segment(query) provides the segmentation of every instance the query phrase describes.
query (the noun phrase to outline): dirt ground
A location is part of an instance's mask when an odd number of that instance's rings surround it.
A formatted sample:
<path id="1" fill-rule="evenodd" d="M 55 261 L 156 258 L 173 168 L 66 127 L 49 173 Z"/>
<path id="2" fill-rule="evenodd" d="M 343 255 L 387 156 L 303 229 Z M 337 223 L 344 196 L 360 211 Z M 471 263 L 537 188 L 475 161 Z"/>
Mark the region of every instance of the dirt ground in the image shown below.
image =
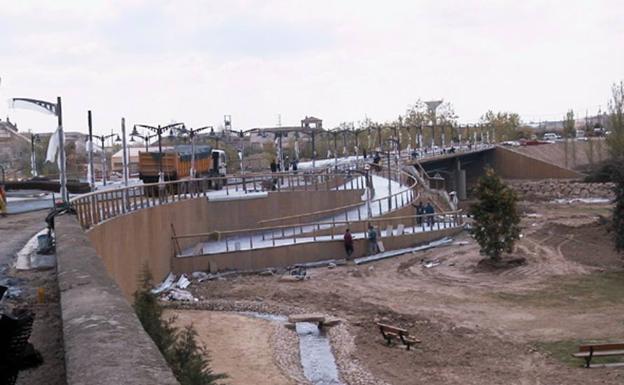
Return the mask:
<path id="1" fill-rule="evenodd" d="M 518 243 L 513 257 L 525 257 L 528 264 L 496 271 L 477 267 L 481 258 L 477 245 L 465 234 L 455 239 L 462 243 L 398 257 L 362 266 L 348 265 L 330 269 L 323 268 L 308 270 L 309 280 L 294 283 L 280 282 L 276 276 L 241 276 L 191 285 L 196 296 L 210 300 L 251 301 L 278 308 L 297 307 L 341 317 L 355 345 L 348 357 L 374 376 L 379 383 L 406 384 L 624 384 L 624 369 L 582 369 L 580 361 L 570 357 L 580 341 L 608 341 L 620 339 L 624 332 L 624 274 L 622 258 L 613 251 L 603 218 L 609 215 L 609 205 L 562 205 L 525 202 L 522 206 L 526 214 L 523 220 L 523 237 Z M 423 342 L 412 351 L 386 346 L 374 324 L 377 319 L 406 328 Z M 223 328 L 202 322 L 203 332 L 213 336 L 232 328 L 234 322 Z M 223 361 L 219 348 L 211 346 L 218 339 L 206 338 L 214 363 Z M 438 260 L 441 264 L 432 268 L 424 268 L 424 260 Z M 256 345 L 247 336 L 243 351 Z M 227 374 L 234 375 L 243 368 L 242 364 Z M 236 335 L 227 344 L 238 346 Z M 265 339 L 261 339 L 260 346 L 265 346 Z"/>
<path id="2" fill-rule="evenodd" d="M 294 381 L 284 375 L 276 364 L 273 359 L 271 339 L 274 331 L 274 326 L 270 321 L 226 312 L 198 311 L 175 311 L 169 310 L 163 315 L 168 318 L 175 314 L 176 318 L 175 326 L 181 327 L 192 324 L 198 333 L 201 343 L 208 348 L 213 372 L 218 373 L 227 373 L 229 377 L 226 382 L 231 385 L 253 384 L 258 385 L 295 385 Z"/>
<path id="3" fill-rule="evenodd" d="M 29 213 L 0 217 L 0 280 L 20 289 L 21 293 L 14 298 L 4 298 L 2 305 L 6 310 L 15 307 L 27 307 L 35 313 L 35 319 L 31 336 L 29 340 L 41 354 L 44 362 L 39 366 L 19 373 L 17 384 L 22 385 L 60 385 L 65 384 L 64 354 L 62 346 L 62 329 L 56 269 L 24 271 L 17 271 L 11 267 L 17 253 L 33 235 L 45 227 L 44 219 L 48 211 L 44 210 Z M 37 288 L 43 288 L 45 292 L 45 303 L 37 303 Z"/>

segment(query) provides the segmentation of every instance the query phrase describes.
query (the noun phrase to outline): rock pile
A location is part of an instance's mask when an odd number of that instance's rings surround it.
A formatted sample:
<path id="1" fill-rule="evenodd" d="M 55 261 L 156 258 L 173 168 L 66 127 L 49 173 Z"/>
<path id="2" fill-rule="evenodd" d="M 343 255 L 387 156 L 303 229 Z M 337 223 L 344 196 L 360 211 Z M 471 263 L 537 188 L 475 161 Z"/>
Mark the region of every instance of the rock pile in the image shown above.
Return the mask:
<path id="1" fill-rule="evenodd" d="M 507 183 L 519 194 L 521 199 L 534 200 L 549 200 L 560 199 L 583 198 L 613 198 L 613 183 L 584 183 L 576 181 L 566 180 L 557 180 L 549 179 L 538 181 L 508 181 Z"/>

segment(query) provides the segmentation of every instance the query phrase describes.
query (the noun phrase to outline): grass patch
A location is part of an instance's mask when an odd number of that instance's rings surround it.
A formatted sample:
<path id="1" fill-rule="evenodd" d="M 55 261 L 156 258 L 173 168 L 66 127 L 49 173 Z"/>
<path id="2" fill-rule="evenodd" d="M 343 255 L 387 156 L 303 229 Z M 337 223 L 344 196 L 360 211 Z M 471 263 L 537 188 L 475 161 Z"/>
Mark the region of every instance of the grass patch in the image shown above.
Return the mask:
<path id="1" fill-rule="evenodd" d="M 501 292 L 493 294 L 497 298 L 509 302 L 539 306 L 560 306 L 573 305 L 577 306 L 590 305 L 594 307 L 601 305 L 624 303 L 624 271 L 617 272 L 597 273 L 587 275 L 583 275 L 571 277 L 563 277 L 552 281 L 546 287 L 536 290 L 523 293 L 509 293 Z"/>
<path id="2" fill-rule="evenodd" d="M 578 346 L 583 344 L 598 343 L 606 343 L 609 341 L 585 340 L 561 340 L 563 341 L 540 342 L 535 342 L 533 344 L 537 350 L 548 355 L 556 360 L 565 364 L 571 367 L 583 367 L 585 363 L 585 359 L 576 358 L 572 356 L 572 353 L 578 352 Z M 591 363 L 592 365 L 603 364 L 624 362 L 624 357 L 620 356 L 616 356 L 614 357 L 593 357 Z"/>

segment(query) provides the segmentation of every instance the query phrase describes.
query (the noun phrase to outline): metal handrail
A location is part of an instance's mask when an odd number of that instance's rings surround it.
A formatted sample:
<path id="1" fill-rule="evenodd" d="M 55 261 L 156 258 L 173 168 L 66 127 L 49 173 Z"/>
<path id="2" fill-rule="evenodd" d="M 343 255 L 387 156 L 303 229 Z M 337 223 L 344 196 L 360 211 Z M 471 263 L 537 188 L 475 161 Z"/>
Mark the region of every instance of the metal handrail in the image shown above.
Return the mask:
<path id="1" fill-rule="evenodd" d="M 294 225 L 286 225 L 249 229 L 233 230 L 191 234 L 175 235 L 171 237 L 176 249 L 176 256 L 181 257 L 198 256 L 210 254 L 220 254 L 240 251 L 236 247 L 232 248 L 231 243 L 244 243 L 249 245 L 249 250 L 265 247 L 275 247 L 293 245 L 302 242 L 301 238 L 307 238 L 306 242 L 315 241 L 324 241 L 342 240 L 342 233 L 336 230 L 346 226 L 352 228 L 373 223 L 401 221 L 398 225 L 404 225 L 403 229 L 412 228 L 411 234 L 417 234 L 417 230 L 428 231 L 435 231 L 463 227 L 463 221 L 462 210 L 457 211 L 416 215 L 348 221 L 319 222 Z M 214 242 L 225 242 L 222 250 L 199 254 L 183 255 L 178 241 L 193 238 L 216 238 Z M 254 237 L 262 236 L 262 242 L 270 242 L 270 245 L 259 245 L 254 242 Z M 396 236 L 406 234 L 395 234 L 395 224 L 391 224 L 392 231 L 389 236 Z M 246 237 L 232 240 L 227 237 L 246 235 Z M 292 243 L 283 243 L 285 239 L 292 240 Z M 382 227 L 377 235 L 382 238 Z M 331 234 L 316 234 L 323 231 Z M 362 232 L 352 231 L 354 235 Z M 366 227 L 362 230 L 366 232 Z"/>
<path id="2" fill-rule="evenodd" d="M 257 191 L 257 187 L 262 188 L 263 182 L 270 182 L 272 186 L 277 179 L 276 191 L 322 190 L 336 188 L 335 178 L 349 175 L 348 171 L 334 171 L 328 170 L 324 172 L 311 171 L 311 173 L 301 171 L 285 173 L 253 174 L 219 177 L 198 178 L 136 185 L 87 193 L 71 199 L 70 204 L 76 209 L 80 223 L 84 228 L 88 228 L 110 218 L 140 209 L 202 196 L 207 197 L 212 185 L 225 185 L 228 180 L 233 181 L 225 191 L 225 196 L 242 191 Z M 344 189 L 360 189 L 360 186 L 350 186 L 346 185 Z M 288 179 L 288 184 L 284 187 L 279 179 Z M 231 186 L 235 187 L 233 192 Z"/>

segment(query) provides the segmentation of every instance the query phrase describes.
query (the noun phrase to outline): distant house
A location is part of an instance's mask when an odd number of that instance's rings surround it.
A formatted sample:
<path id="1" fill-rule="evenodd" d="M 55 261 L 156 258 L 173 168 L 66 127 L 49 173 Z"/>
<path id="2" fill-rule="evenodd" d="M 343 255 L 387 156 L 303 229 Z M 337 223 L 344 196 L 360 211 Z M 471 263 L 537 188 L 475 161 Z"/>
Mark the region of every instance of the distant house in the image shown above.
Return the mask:
<path id="1" fill-rule="evenodd" d="M 301 126 L 285 126 L 277 127 L 255 128 L 250 134 L 250 143 L 252 147 L 260 148 L 265 144 L 275 142 L 277 132 L 282 132 L 282 144 L 283 148 L 287 149 L 291 147 L 291 143 L 296 139 L 301 143 L 305 143 L 310 141 L 310 137 L 303 133 L 312 129 L 322 129 L 322 120 L 312 116 L 306 116 L 301 122 Z"/>

